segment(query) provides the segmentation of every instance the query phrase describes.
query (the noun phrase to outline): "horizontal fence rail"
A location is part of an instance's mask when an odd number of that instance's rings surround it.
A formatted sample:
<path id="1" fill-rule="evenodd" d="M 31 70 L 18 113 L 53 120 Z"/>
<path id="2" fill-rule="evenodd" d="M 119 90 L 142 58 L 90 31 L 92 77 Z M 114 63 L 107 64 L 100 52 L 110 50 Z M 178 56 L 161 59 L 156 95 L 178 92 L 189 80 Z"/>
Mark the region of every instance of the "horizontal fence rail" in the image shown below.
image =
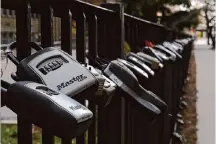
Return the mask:
<path id="1" fill-rule="evenodd" d="M 132 52 L 139 52 L 141 48 L 145 46 L 145 41 L 149 41 L 155 44 L 160 44 L 166 41 L 172 42 L 177 38 L 187 38 L 188 36 L 175 32 L 164 26 L 140 19 L 124 13 L 124 6 L 121 4 L 113 4 L 107 3 L 103 4 L 99 7 L 82 1 L 74 0 L 19 0 L 15 1 L 11 0 L 2 0 L 1 8 L 15 10 L 16 16 L 16 24 L 17 58 L 21 60 L 31 55 L 31 50 L 29 43 L 31 40 L 31 14 L 35 13 L 40 15 L 41 41 L 36 43 L 44 48 L 53 46 L 58 47 L 69 54 L 73 56 L 72 49 L 73 42 L 76 46 L 76 60 L 83 64 L 86 63 L 86 49 L 93 59 L 99 57 L 109 60 L 114 60 L 118 58 L 124 59 L 124 45 L 126 41 L 129 44 Z M 125 94 L 122 90 L 118 89 L 107 107 L 102 107 L 88 100 L 88 107 L 94 114 L 93 122 L 86 133 L 77 137 L 74 141 L 78 144 L 156 144 L 169 144 L 173 137 L 174 127 L 176 127 L 176 115 L 178 111 L 178 105 L 180 102 L 181 92 L 187 72 L 190 55 L 192 48 L 192 40 L 190 43 L 186 44 L 182 53 L 182 59 L 179 59 L 174 62 L 167 62 L 162 70 L 158 72 L 151 78 L 139 82 L 143 87 L 153 92 L 166 102 L 168 106 L 167 112 L 152 123 L 148 123 L 143 121 L 148 115 L 143 114 L 139 109 L 134 109 L 132 103 L 126 98 Z M 18 144 L 32 143 L 32 122 L 28 121 L 25 116 L 18 114 Z M 53 41 L 53 20 L 54 16 L 60 18 L 61 24 L 61 41 Z M 55 144 L 54 136 L 50 132 L 42 129 L 42 144 Z M 76 21 L 76 39 L 72 34 L 72 20 Z M 61 144 L 72 144 L 72 139 L 62 139 Z M 89 64 L 95 66 L 93 61 L 89 59 Z M 3 49 L 8 45 L 0 45 Z M 86 101 L 78 101 L 85 105 Z M 6 92 L 2 90 L 2 95 Z"/>

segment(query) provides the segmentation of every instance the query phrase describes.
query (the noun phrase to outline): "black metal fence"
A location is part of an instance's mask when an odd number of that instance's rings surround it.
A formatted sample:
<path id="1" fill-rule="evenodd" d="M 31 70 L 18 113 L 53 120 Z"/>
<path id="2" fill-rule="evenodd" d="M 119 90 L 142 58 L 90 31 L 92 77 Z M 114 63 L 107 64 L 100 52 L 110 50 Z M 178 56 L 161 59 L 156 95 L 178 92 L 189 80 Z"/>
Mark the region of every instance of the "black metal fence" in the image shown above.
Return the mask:
<path id="1" fill-rule="evenodd" d="M 129 43 L 133 52 L 138 52 L 137 47 L 143 46 L 146 39 L 156 44 L 162 43 L 164 41 L 171 41 L 181 36 L 171 30 L 161 25 L 153 23 L 128 15 L 124 13 L 124 8 L 122 4 L 103 4 L 99 7 L 81 1 L 67 0 L 2 0 L 2 8 L 15 10 L 16 14 L 16 28 L 17 50 L 17 56 L 20 61 L 31 54 L 31 49 L 28 44 L 31 40 L 31 13 L 35 13 L 40 14 L 41 20 L 41 46 L 45 48 L 54 45 L 53 38 L 53 28 L 52 20 L 53 16 L 61 18 L 61 49 L 72 55 L 72 19 L 76 21 L 76 59 L 82 63 L 86 62 L 85 54 L 86 48 L 85 40 L 86 36 L 86 32 L 88 32 L 88 49 L 89 53 L 93 58 L 99 56 L 112 60 L 123 57 L 123 50 L 124 40 Z M 174 128 L 179 101 L 181 94 L 181 89 L 184 83 L 184 78 L 186 77 L 189 60 L 192 47 L 192 41 L 184 49 L 182 60 L 178 60 L 174 63 L 167 63 L 163 69 L 152 78 L 142 82 L 146 89 L 150 90 L 156 94 L 168 104 L 169 108 L 166 113 L 151 124 L 142 121 L 142 117 L 146 116 L 137 110 L 131 110 L 128 99 L 123 99 L 121 90 L 117 91 L 110 104 L 106 107 L 100 107 L 89 101 L 89 108 L 94 114 L 94 120 L 91 126 L 85 134 L 76 138 L 76 144 L 83 144 L 85 143 L 92 144 L 167 144 L 170 142 Z M 27 121 L 24 116 L 18 114 L 18 144 L 28 144 L 32 143 L 32 126 L 31 122 Z M 47 131 L 42 131 L 42 144 L 54 144 L 54 138 Z M 62 140 L 62 144 L 69 144 L 72 140 Z M 94 64 L 90 59 L 89 64 Z"/>

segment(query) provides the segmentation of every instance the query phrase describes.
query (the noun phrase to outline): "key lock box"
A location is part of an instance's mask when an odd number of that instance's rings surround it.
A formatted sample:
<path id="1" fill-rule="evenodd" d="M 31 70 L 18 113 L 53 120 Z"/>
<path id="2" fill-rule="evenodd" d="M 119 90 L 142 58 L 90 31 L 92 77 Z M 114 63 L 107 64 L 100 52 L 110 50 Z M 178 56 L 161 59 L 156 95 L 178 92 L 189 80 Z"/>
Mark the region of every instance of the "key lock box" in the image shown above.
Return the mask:
<path id="1" fill-rule="evenodd" d="M 172 49 L 179 53 L 181 53 L 183 51 L 183 47 L 179 44 L 175 42 L 170 42 L 166 41 L 162 43 L 163 46 L 172 50 Z"/>
<path id="2" fill-rule="evenodd" d="M 153 66 L 156 72 L 160 71 L 162 69 L 163 65 L 159 60 L 148 55 L 143 53 L 144 52 L 139 52 L 139 55 L 131 52 L 126 56 L 128 58 L 126 59 L 139 67 L 142 67 L 140 66 L 147 64 L 145 63 L 149 63 L 152 67 Z M 147 80 L 143 80 L 140 78 L 138 78 L 140 83 L 144 88 L 148 89 L 153 92 L 157 94 L 155 95 L 160 95 L 160 92 L 158 92 L 154 90 L 155 81 L 154 81 L 156 77 L 158 76 L 154 74 L 155 72 L 148 67 L 149 68 L 144 69 L 143 67 L 142 70 L 147 71 L 149 71 L 148 74 L 150 78 Z M 137 64 L 136 61 L 139 61 L 140 64 Z M 128 59 L 131 59 L 134 58 L 134 61 Z M 150 85 L 154 84 L 153 86 Z M 152 74 L 151 72 L 152 70 Z M 153 91 L 152 89 L 153 87 Z M 158 84 L 158 81 L 157 82 Z"/>
<path id="3" fill-rule="evenodd" d="M 165 42 L 162 44 L 164 45 L 162 46 L 166 48 L 175 54 L 177 58 L 178 59 L 182 59 L 182 56 L 179 54 L 178 49 L 173 46 L 173 44 L 170 44 Z"/>
<path id="4" fill-rule="evenodd" d="M 149 91 L 150 90 L 157 95 L 168 104 L 168 108 L 170 109 L 170 103 L 168 100 L 170 99 L 170 95 L 164 91 L 164 85 L 166 85 L 166 83 L 164 83 L 165 71 L 168 63 L 170 63 L 171 59 L 171 57 L 168 57 L 168 55 L 162 51 L 156 50 L 158 49 L 147 47 L 143 47 L 141 52 L 139 52 L 136 54 L 143 58 L 148 58 L 148 56 L 150 56 L 156 59 L 164 66 L 163 69 L 159 69 L 156 74 L 151 80 L 149 83 L 142 83 L 143 86 L 149 87 Z M 167 129 L 167 124 L 165 123 L 169 121 L 165 119 L 172 118 L 169 115 L 171 112 L 168 110 L 162 119 L 158 119 L 158 121 L 156 121 L 155 125 L 152 126 L 153 130 L 152 132 L 151 130 L 151 136 L 158 137 L 155 135 L 160 135 L 156 133 L 155 129 L 158 128 L 164 133 L 166 131 L 162 131 Z M 160 142 L 161 140 L 165 138 L 163 136 L 159 136 L 159 137 L 156 143 Z M 154 140 L 149 143 L 155 143 Z"/>
<path id="5" fill-rule="evenodd" d="M 178 82 L 179 84 L 177 77 L 178 79 L 178 71 L 176 71 L 176 65 L 182 58 L 182 57 L 179 53 L 174 50 L 174 48 L 169 47 L 165 47 L 162 45 L 155 45 L 155 49 L 156 49 L 164 53 L 172 60 L 170 64 L 167 64 L 170 66 L 167 66 L 166 71 L 168 77 L 170 77 L 170 78 L 166 80 L 165 86 L 171 86 L 171 89 L 170 87 L 165 88 L 166 90 L 167 95 L 169 95 L 168 100 L 168 102 L 167 102 L 170 108 L 169 111 L 170 114 L 172 114 L 171 121 L 171 127 L 170 125 L 168 129 L 171 129 L 170 132 L 172 132 L 172 130 L 174 124 L 176 112 L 176 104 L 179 98 L 177 91 L 176 91 L 179 87 Z"/>
<path id="6" fill-rule="evenodd" d="M 151 91 L 152 91 L 152 87 L 154 88 L 154 86 L 152 86 L 151 85 L 152 81 L 153 83 L 156 78 L 157 80 L 157 75 L 158 75 L 157 73 L 163 68 L 163 64 L 156 58 L 150 56 L 142 52 L 138 52 L 137 54 L 131 52 L 129 53 L 128 53 L 126 57 L 128 58 L 127 60 L 139 67 L 141 68 L 142 65 L 146 65 L 150 66 L 145 69 L 143 67 L 142 70 L 147 71 L 145 72 L 149 71 L 148 73 L 149 77 L 148 80 L 144 80 L 138 77 L 140 84 L 145 88 L 150 90 Z M 133 58 L 135 60 L 133 61 L 128 59 Z M 140 64 L 137 64 L 136 61 L 139 61 Z M 156 93 L 156 95 L 160 94 L 161 93 Z M 153 91 L 154 93 L 158 91 Z M 152 70 L 152 75 L 151 73 Z M 155 83 L 153 84 L 155 85 Z"/>
<path id="7" fill-rule="evenodd" d="M 183 44 L 179 43 L 174 40 L 170 42 L 168 42 L 176 46 L 177 48 L 178 49 L 183 50 Z"/>
<path id="8" fill-rule="evenodd" d="M 182 57 L 178 54 L 176 54 L 177 52 L 174 53 L 174 52 L 167 48 L 161 45 L 154 45 L 156 46 L 152 49 L 154 49 L 160 52 L 161 53 L 163 53 L 167 58 L 168 56 L 168 60 L 166 60 L 166 65 L 174 64 L 178 58 L 180 58 Z M 169 74 L 168 74 L 171 78 L 172 76 L 172 71 L 173 71 L 170 66 L 166 66 L 167 71 L 169 71 Z M 167 95 L 172 95 L 172 97 L 174 97 L 173 94 L 169 94 Z M 170 84 L 166 84 L 164 85 L 168 85 Z M 169 102 L 167 103 L 171 103 L 173 102 Z"/>
<path id="9" fill-rule="evenodd" d="M 153 93 L 145 89 L 140 85 L 138 80 L 135 74 L 127 66 L 122 59 L 116 59 L 118 60 L 111 61 L 108 66 L 104 69 L 104 74 L 105 72 L 107 76 L 108 74 L 112 80 L 113 79 L 116 83 L 118 85 L 126 92 L 130 94 L 130 96 L 133 96 L 133 99 L 142 100 L 144 104 L 148 104 L 149 106 L 153 106 L 157 108 L 158 109 L 160 113 L 159 113 L 153 117 L 152 113 L 146 112 L 146 108 L 141 105 L 139 106 L 136 101 L 132 101 L 129 97 L 127 100 L 129 108 L 127 109 L 131 109 L 129 112 L 130 118 L 131 120 L 129 124 L 133 132 L 131 133 L 132 139 L 132 143 L 136 144 L 140 139 L 144 140 L 148 139 L 148 126 L 150 125 L 146 125 L 144 124 L 148 124 L 163 114 L 166 110 L 167 109 L 167 105 L 159 98 Z M 151 121 L 150 120 L 146 118 L 150 118 L 152 117 Z M 130 65 L 133 66 L 135 65 Z M 145 120 L 147 119 L 148 121 Z"/>
<path id="10" fill-rule="evenodd" d="M 183 49 L 180 50 L 174 47 L 174 44 L 168 43 L 169 42 L 165 42 L 164 41 L 163 46 L 168 49 L 176 55 L 177 59 L 175 63 L 176 67 L 176 68 L 180 68 L 181 69 L 176 71 L 178 72 L 182 69 L 178 66 L 180 66 L 182 62 L 182 55 L 179 53 L 182 53 Z"/>
<path id="11" fill-rule="evenodd" d="M 145 90 L 139 83 L 139 82 L 137 78 L 131 70 L 135 65 L 127 61 L 125 61 L 127 65 L 128 62 L 130 66 L 132 66 L 130 70 L 124 63 L 124 60 L 120 59 L 110 61 L 101 59 L 102 58 L 97 57 L 93 59 L 91 56 L 87 55 L 87 58 L 91 60 L 103 73 L 106 76 L 116 84 L 125 94 L 122 94 L 126 101 L 126 108 L 127 106 L 126 112 L 128 115 L 126 124 L 128 129 L 126 131 L 127 142 L 128 141 L 132 140 L 129 138 L 134 137 L 134 127 L 131 125 L 134 125 L 135 119 L 139 119 L 139 128 L 145 128 L 147 127 L 143 124 L 146 122 L 148 123 L 153 121 L 161 115 L 163 114 L 167 107 L 166 104 L 162 101 L 154 94 L 149 91 Z M 140 74 L 147 78 L 148 74 L 138 67 L 136 67 L 139 72 L 140 69 Z M 143 133 L 143 129 L 141 133 L 142 137 L 147 138 Z M 128 119 L 133 119 L 134 122 L 133 122 Z M 136 132 L 139 130 L 135 130 Z"/>
<path id="12" fill-rule="evenodd" d="M 147 69 L 145 63 L 141 61 L 136 57 L 130 53 L 126 56 L 126 59 L 128 60 L 118 59 L 118 61 L 120 61 L 122 63 L 132 71 L 135 75 L 139 81 L 139 82 L 141 85 L 148 89 L 148 87 L 145 87 L 147 85 L 145 84 L 149 82 L 149 78 L 150 80 L 154 75 L 154 71 L 152 71 L 148 66 Z"/>
<path id="13" fill-rule="evenodd" d="M 189 38 L 185 39 L 177 39 L 174 41 L 182 45 L 183 46 L 187 45 L 191 40 L 192 39 Z"/>
<path id="14" fill-rule="evenodd" d="M 137 53 L 139 56 L 143 56 L 140 54 L 143 53 L 150 56 L 155 58 L 160 61 L 163 65 L 163 67 L 166 63 L 166 62 L 170 60 L 167 55 L 160 51 L 150 47 L 146 46 L 142 48 L 141 50 L 142 51 Z"/>
<path id="15" fill-rule="evenodd" d="M 162 51 L 163 49 L 165 53 L 166 51 L 166 53 L 171 55 L 172 52 L 176 57 L 175 64 L 173 66 L 173 78 L 174 76 L 173 83 L 174 89 L 175 91 L 173 93 L 174 99 L 175 99 L 173 103 L 175 105 L 179 102 L 179 98 L 177 98 L 181 96 L 177 93 L 179 92 L 175 90 L 180 89 L 180 86 L 179 79 L 178 79 L 180 75 L 179 74 L 181 73 L 179 73 L 181 69 L 180 67 L 179 67 L 182 60 L 182 56 L 173 48 L 169 45 L 168 45 L 163 48 L 164 47 L 160 45 L 156 47 L 161 48 Z M 170 50 L 170 52 L 164 50 L 167 48 L 167 50 Z M 175 107 L 174 109 L 176 109 Z"/>
<path id="16" fill-rule="evenodd" d="M 166 77 L 162 75 L 164 75 L 164 69 L 166 69 L 167 62 L 168 64 L 171 58 L 166 55 L 166 54 L 153 48 L 147 47 L 148 46 L 144 47 L 143 47 L 141 52 L 138 52 L 137 55 L 142 58 L 151 59 L 158 63 L 158 64 L 159 70 L 154 70 L 158 73 L 153 77 L 152 78 L 152 83 L 143 83 L 141 84 L 145 87 L 147 87 L 152 91 L 156 93 L 156 95 L 160 96 L 161 98 L 167 102 L 167 95 L 165 94 L 161 95 L 163 92 L 160 91 L 164 91 L 163 85 L 165 84 L 161 82 L 165 81 L 162 79 L 160 79 Z M 157 84 L 160 86 L 155 86 L 153 85 Z M 159 66 L 160 64 L 161 66 L 160 68 Z"/>
<path id="17" fill-rule="evenodd" d="M 155 75 L 155 72 L 145 63 L 150 63 L 150 62 L 146 60 L 146 61 L 141 60 L 135 53 L 130 52 L 126 55 L 126 59 L 127 61 L 132 63 L 140 68 L 147 73 L 149 77 L 151 77 Z"/>
<path id="18" fill-rule="evenodd" d="M 115 93 L 117 86 L 117 85 L 102 73 L 102 71 L 88 64 L 84 64 L 83 66 L 84 66 L 88 69 L 96 76 L 101 75 L 105 80 L 104 85 L 100 87 L 104 88 L 103 89 L 103 91 L 102 95 L 106 97 L 103 100 L 106 105 L 104 106 L 107 106 L 111 101 L 112 97 Z M 101 97 L 100 90 L 98 94 L 96 92 L 96 97 L 99 96 L 97 97 Z M 96 103 L 102 103 L 99 101 L 97 101 L 98 99 L 101 100 L 101 98 L 95 98 Z"/>
<path id="19" fill-rule="evenodd" d="M 161 62 L 161 61 L 154 57 L 144 53 L 145 52 L 139 52 L 135 54 L 136 57 L 147 64 L 150 68 L 156 72 L 160 71 L 163 67 L 164 66 Z"/>
<path id="20" fill-rule="evenodd" d="M 110 100 L 111 95 L 102 95 L 104 94 L 103 90 L 108 90 L 107 85 L 105 89 L 104 86 L 105 80 L 102 75 L 98 74 L 96 75 L 90 71 L 92 70 L 85 67 L 81 65 L 78 61 L 74 60 L 70 55 L 63 51 L 52 47 L 49 47 L 44 49 L 39 46 L 33 42 L 30 43 L 30 46 L 36 50 L 37 52 L 27 57 L 21 61 L 18 61 L 16 57 L 12 53 L 12 49 L 16 48 L 16 42 L 12 42 L 6 50 L 6 54 L 9 59 L 17 66 L 17 72 L 11 74 L 12 78 L 16 81 L 25 81 L 23 80 L 31 81 L 43 84 L 49 86 L 55 90 L 72 97 L 77 100 L 81 100 L 86 99 L 90 101 L 94 101 L 96 104 L 106 106 Z"/>
<path id="21" fill-rule="evenodd" d="M 147 62 L 145 61 L 149 61 L 149 63 L 151 67 L 154 71 L 155 73 L 156 74 L 147 81 L 140 81 L 140 84 L 147 89 L 148 89 L 157 95 L 162 99 L 164 100 L 163 96 L 162 98 L 161 95 L 162 88 L 161 85 L 162 81 L 160 80 L 161 76 L 161 73 L 162 69 L 164 66 L 160 60 L 159 60 L 154 56 L 149 55 L 143 52 L 139 52 L 136 54 L 132 54 L 134 55 L 139 59 L 145 63 Z"/>
<path id="22" fill-rule="evenodd" d="M 152 92 L 143 88 L 143 86 L 148 89 L 147 84 L 149 81 L 149 74 L 145 73 L 147 72 L 145 71 L 139 67 L 132 63 L 122 59 L 118 59 L 118 61 L 120 61 L 122 63 L 132 71 L 135 75 L 139 81 L 138 81 L 143 90 L 150 92 L 152 94 L 153 94 Z M 155 93 L 154 95 L 156 96 Z"/>
<path id="23" fill-rule="evenodd" d="M 158 59 L 153 57 L 149 55 L 144 53 L 145 52 L 137 52 L 139 53 L 134 54 L 136 53 L 128 53 L 127 57 L 128 56 L 132 56 L 135 57 L 140 60 L 143 64 L 144 63 L 150 67 L 150 70 L 151 68 L 153 72 L 154 70 L 154 75 L 151 76 L 148 81 L 140 81 L 140 84 L 147 89 L 148 89 L 152 86 L 150 86 L 151 81 L 154 81 L 155 78 L 157 78 L 158 73 L 162 70 L 163 66 L 163 65 Z"/>
<path id="24" fill-rule="evenodd" d="M 162 63 L 163 63 L 165 67 L 164 68 L 161 74 L 163 75 L 159 77 L 162 78 L 167 77 L 166 74 L 167 74 L 166 71 L 169 71 L 169 74 L 167 75 L 171 75 L 169 68 L 171 67 L 166 65 L 170 65 L 170 63 L 174 63 L 175 59 L 176 58 L 174 54 L 168 50 L 167 51 L 155 49 L 155 48 L 144 47 L 142 50 L 144 52 L 138 52 L 137 54 L 141 56 L 144 54 L 142 53 L 147 54 L 158 59 Z M 172 99 L 174 96 L 167 90 L 166 86 L 170 85 L 170 83 L 165 80 L 165 81 L 163 79 L 159 81 L 163 82 L 166 82 L 158 85 L 162 85 L 165 86 L 165 88 L 164 87 L 159 87 L 158 86 L 159 90 L 155 90 L 158 91 L 160 91 L 155 93 L 159 95 L 159 92 L 161 95 L 161 91 L 163 90 L 163 96 L 161 97 L 168 105 L 169 109 L 172 107 L 170 107 L 173 102 L 172 103 Z M 163 89 L 161 90 L 160 89 L 160 88 L 162 88 Z M 172 113 L 169 111 L 168 109 L 169 113 Z M 158 80 L 157 81 L 158 83 Z M 164 92 L 164 90 L 165 89 L 165 90 Z"/>
<path id="25" fill-rule="evenodd" d="M 146 112 L 148 113 L 151 120 L 155 118 L 158 114 L 159 115 L 164 112 L 166 108 L 166 104 L 162 101 L 155 95 L 149 91 L 145 90 L 142 86 L 139 85 L 139 82 L 137 78 L 131 70 L 121 62 L 122 59 L 115 60 L 108 62 L 109 61 L 104 62 L 104 66 L 102 67 L 101 68 L 102 63 L 100 62 L 99 62 L 98 58 L 94 59 L 87 55 L 87 58 L 92 60 L 102 72 L 102 73 L 112 81 L 122 90 L 126 93 L 127 93 L 126 97 L 130 102 L 134 104 L 134 108 L 136 107 L 145 113 Z M 142 76 L 149 76 L 145 73 L 143 73 L 144 75 Z"/>
<path id="26" fill-rule="evenodd" d="M 17 114 L 23 118 L 49 132 L 53 135 L 60 137 L 60 138 L 71 139 L 82 134 L 87 130 L 90 125 L 92 121 L 93 113 L 83 105 L 67 96 L 47 86 L 38 83 L 27 81 L 19 81 L 21 82 L 16 82 L 10 85 L 4 92 L 5 96 L 5 102 L 7 107 L 8 107 Z"/>

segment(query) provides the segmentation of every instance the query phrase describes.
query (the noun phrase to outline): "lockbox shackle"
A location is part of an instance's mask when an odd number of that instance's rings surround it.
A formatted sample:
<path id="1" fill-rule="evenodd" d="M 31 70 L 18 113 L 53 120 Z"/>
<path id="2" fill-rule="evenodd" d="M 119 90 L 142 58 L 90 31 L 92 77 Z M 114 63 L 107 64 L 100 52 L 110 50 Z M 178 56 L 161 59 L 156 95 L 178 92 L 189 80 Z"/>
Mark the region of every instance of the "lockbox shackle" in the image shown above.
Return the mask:
<path id="1" fill-rule="evenodd" d="M 17 42 L 15 41 L 13 42 L 11 42 L 7 47 L 5 51 L 6 56 L 13 62 L 16 66 L 19 65 L 20 61 L 17 59 L 18 58 L 14 56 L 12 52 L 13 49 L 17 47 L 16 46 Z M 34 42 L 29 42 L 29 44 L 31 47 L 32 48 L 37 51 L 39 51 L 43 49 L 43 48 Z"/>

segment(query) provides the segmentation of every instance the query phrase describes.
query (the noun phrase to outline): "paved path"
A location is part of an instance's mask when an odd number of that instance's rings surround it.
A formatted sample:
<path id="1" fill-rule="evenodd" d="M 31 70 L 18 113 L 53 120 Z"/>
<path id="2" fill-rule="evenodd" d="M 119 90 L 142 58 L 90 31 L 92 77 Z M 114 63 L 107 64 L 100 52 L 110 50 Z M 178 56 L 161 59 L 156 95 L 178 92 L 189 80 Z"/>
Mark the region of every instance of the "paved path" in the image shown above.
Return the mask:
<path id="1" fill-rule="evenodd" d="M 197 144 L 215 144 L 214 139 L 215 135 L 214 131 L 215 125 L 214 126 L 215 120 L 215 115 L 214 117 L 215 111 L 214 107 L 215 101 L 215 83 L 214 85 L 215 77 L 215 52 L 209 49 L 208 45 L 207 47 L 204 40 L 198 40 L 195 44 L 195 56 L 197 67 L 197 79 L 198 99 L 197 103 L 198 123 L 197 127 L 198 129 L 198 140 Z"/>

